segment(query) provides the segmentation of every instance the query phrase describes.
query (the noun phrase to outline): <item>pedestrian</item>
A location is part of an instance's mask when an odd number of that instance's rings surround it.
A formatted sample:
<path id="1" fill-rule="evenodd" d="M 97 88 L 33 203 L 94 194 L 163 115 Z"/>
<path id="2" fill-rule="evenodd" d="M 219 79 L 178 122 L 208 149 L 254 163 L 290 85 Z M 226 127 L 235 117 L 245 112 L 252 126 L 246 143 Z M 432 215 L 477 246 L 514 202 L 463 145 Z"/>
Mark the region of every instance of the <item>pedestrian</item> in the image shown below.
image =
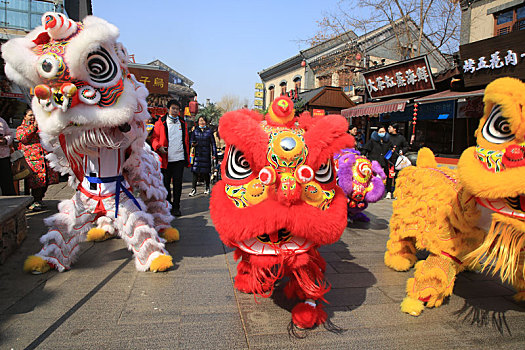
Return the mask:
<path id="1" fill-rule="evenodd" d="M 28 209 L 34 211 L 39 211 L 45 208 L 42 201 L 44 197 L 49 185 L 59 183 L 58 173 L 51 169 L 48 162 L 45 158 L 46 152 L 42 146 L 38 132 L 38 126 L 33 113 L 32 109 L 27 109 L 21 125 L 17 128 L 16 137 L 19 142 L 19 148 L 24 154 L 25 159 L 33 171 L 33 175 L 28 178 L 27 184 L 34 199 L 34 201 Z"/>
<path id="2" fill-rule="evenodd" d="M 210 176 L 212 164 L 212 159 L 215 160 L 217 156 L 217 152 L 215 140 L 212 130 L 207 125 L 207 120 L 203 115 L 197 118 L 197 126 L 191 134 L 191 144 L 195 150 L 195 154 L 192 166 L 193 180 L 192 185 L 192 189 L 189 196 L 195 196 L 197 192 L 196 185 L 197 187 L 197 181 L 199 176 L 204 178 L 205 184 L 205 189 L 204 194 L 209 194 L 210 188 Z"/>
<path id="3" fill-rule="evenodd" d="M 189 140 L 188 133 L 185 121 L 180 116 L 181 107 L 179 102 L 175 100 L 170 100 L 167 105 L 168 113 L 157 120 L 154 126 L 152 140 L 152 148 L 160 155 L 161 161 L 161 168 L 164 182 L 167 192 L 167 200 L 172 204 L 172 215 L 181 217 L 180 204 L 184 168 L 189 166 Z M 170 187 L 173 182 L 173 195 Z"/>
<path id="4" fill-rule="evenodd" d="M 371 160 L 375 160 L 380 164 L 384 171 L 387 176 L 387 181 L 386 185 L 387 197 L 385 198 L 391 198 L 391 181 L 389 184 L 388 178 L 388 174 L 389 164 L 385 156 L 392 150 L 393 146 L 389 135 L 386 131 L 386 127 L 382 126 L 378 130 L 373 132 L 370 139 L 363 147 L 362 151 L 365 156 Z"/>
<path id="5" fill-rule="evenodd" d="M 0 116 L 0 181 L 1 195 L 5 196 L 12 195 L 16 195 L 15 191 L 11 169 L 10 155 L 11 151 L 11 147 L 13 140 L 13 136 L 11 131 L 6 121 Z"/>
<path id="6" fill-rule="evenodd" d="M 348 129 L 348 133 L 354 137 L 355 141 L 355 146 L 354 146 L 356 150 L 361 151 L 362 147 L 362 144 L 360 135 L 358 134 L 358 130 L 357 126 L 353 125 L 350 125 Z"/>
<path id="7" fill-rule="evenodd" d="M 398 157 L 407 153 L 409 145 L 405 137 L 398 133 L 399 129 L 399 125 L 397 123 L 393 123 L 388 126 L 388 131 L 393 147 L 392 157 L 390 159 L 390 173 L 394 174 L 392 177 L 387 175 L 387 182 L 390 181 L 391 185 L 392 193 L 395 188 L 395 182 L 397 177 L 398 171 L 395 170 L 395 165 Z M 387 193 L 387 198 L 389 197 L 389 193 Z"/>

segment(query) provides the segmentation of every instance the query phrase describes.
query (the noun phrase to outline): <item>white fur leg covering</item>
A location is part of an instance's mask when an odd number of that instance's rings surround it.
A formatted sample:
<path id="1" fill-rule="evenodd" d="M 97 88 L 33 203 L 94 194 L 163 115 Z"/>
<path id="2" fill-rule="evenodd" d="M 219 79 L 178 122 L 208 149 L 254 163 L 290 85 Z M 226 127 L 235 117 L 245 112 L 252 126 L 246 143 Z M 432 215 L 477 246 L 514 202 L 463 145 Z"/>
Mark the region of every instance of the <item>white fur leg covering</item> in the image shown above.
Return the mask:
<path id="1" fill-rule="evenodd" d="M 164 199 L 165 200 L 153 200 L 145 202 L 147 208 L 147 212 L 153 216 L 154 220 L 154 227 L 158 232 L 166 228 L 171 227 L 171 221 L 175 218 L 170 214 L 171 209 L 171 205 L 168 201 Z"/>
<path id="2" fill-rule="evenodd" d="M 157 232 L 153 227 L 154 220 L 152 215 L 138 209 L 134 203 L 126 197 L 121 197 L 121 202 L 119 209 L 118 217 L 115 221 L 115 225 L 120 237 L 126 242 L 129 250 L 133 252 L 135 258 L 135 262 L 137 270 L 142 271 L 148 270 L 152 261 L 162 254 L 169 255 L 169 253 L 165 250 L 164 245 Z M 142 201 L 138 200 L 141 205 L 143 205 Z"/>
<path id="3" fill-rule="evenodd" d="M 133 143 L 132 147 L 135 151 L 132 155 L 126 162 L 128 173 L 127 179 L 133 188 L 137 188 L 140 192 L 140 196 L 144 201 L 147 207 L 146 211 L 154 216 L 154 226 L 157 231 L 171 227 L 171 221 L 175 218 L 170 214 L 171 206 L 167 200 L 167 192 L 163 184 L 162 175 L 160 168 L 160 162 L 157 155 L 151 149 L 148 144 L 139 144 Z"/>
<path id="4" fill-rule="evenodd" d="M 93 210 L 87 202 L 88 198 L 77 192 L 72 199 L 63 201 L 58 205 L 59 213 L 45 219 L 45 223 L 49 228 L 48 232 L 39 239 L 44 246 L 37 255 L 55 266 L 56 269 L 61 272 L 70 268 L 72 263 L 77 259 L 79 250 L 79 243 L 85 241 L 87 231 L 92 227 L 95 216 Z"/>
<path id="5" fill-rule="evenodd" d="M 114 219 L 107 216 L 102 216 L 97 219 L 96 224 L 97 222 L 97 228 L 103 229 L 111 235 L 113 236 L 117 234 L 114 224 L 113 220 Z"/>

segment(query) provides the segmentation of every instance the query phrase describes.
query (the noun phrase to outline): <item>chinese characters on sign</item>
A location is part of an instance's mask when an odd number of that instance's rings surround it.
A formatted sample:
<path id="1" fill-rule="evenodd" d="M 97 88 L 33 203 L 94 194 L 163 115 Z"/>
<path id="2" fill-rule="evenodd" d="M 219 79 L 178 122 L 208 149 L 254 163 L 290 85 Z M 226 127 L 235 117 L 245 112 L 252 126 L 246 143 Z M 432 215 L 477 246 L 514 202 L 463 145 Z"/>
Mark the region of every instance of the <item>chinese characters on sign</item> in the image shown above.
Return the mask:
<path id="1" fill-rule="evenodd" d="M 389 65 L 382 68 L 364 73 L 367 89 L 372 98 L 376 98 L 422 91 L 433 90 L 434 86 L 430 69 L 427 61 L 426 56 L 408 60 Z"/>
<path id="2" fill-rule="evenodd" d="M 256 109 L 263 109 L 264 89 L 264 84 L 260 83 L 256 83 L 255 86 L 255 94 L 254 105 Z"/>
<path id="3" fill-rule="evenodd" d="M 474 42 L 460 46 L 460 50 L 461 64 L 459 68 L 463 74 L 463 79 L 465 87 L 482 87 L 486 85 L 497 78 L 506 76 L 521 79 L 525 79 L 525 51 L 523 43 L 525 40 L 525 31 L 521 30 L 517 30 L 504 35 Z"/>
<path id="4" fill-rule="evenodd" d="M 150 94 L 158 94 L 167 95 L 168 93 L 169 72 L 164 70 L 129 67 L 130 73 L 135 75 L 136 79 L 144 84 L 148 90 Z"/>
<path id="5" fill-rule="evenodd" d="M 490 55 L 490 58 L 487 63 L 487 58 L 484 56 L 482 56 L 477 59 L 477 64 L 475 59 L 469 58 L 464 61 L 463 68 L 463 73 L 473 73 L 480 70 L 485 69 L 499 69 L 505 66 L 511 65 L 516 66 L 519 62 L 519 58 L 525 58 L 525 53 L 517 54 L 511 50 L 507 50 L 506 54 L 503 60 L 500 57 L 500 51 L 496 51 Z"/>

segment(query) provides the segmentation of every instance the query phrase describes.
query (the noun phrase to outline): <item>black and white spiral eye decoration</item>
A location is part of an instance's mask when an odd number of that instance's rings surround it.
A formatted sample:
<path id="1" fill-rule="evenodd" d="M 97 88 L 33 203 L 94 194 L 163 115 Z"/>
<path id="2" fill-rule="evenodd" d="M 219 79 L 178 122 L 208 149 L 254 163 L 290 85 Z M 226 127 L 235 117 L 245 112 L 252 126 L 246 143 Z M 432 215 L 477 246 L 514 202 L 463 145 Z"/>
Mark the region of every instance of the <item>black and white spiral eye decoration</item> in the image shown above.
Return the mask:
<path id="1" fill-rule="evenodd" d="M 230 146 L 227 159 L 226 176 L 231 179 L 235 180 L 239 180 L 244 179 L 248 177 L 252 174 L 252 170 L 250 167 L 250 165 L 242 152 L 233 146 Z"/>
<path id="2" fill-rule="evenodd" d="M 316 180 L 320 183 L 329 183 L 333 181 L 334 177 L 333 171 L 332 169 L 331 160 L 328 160 L 326 163 L 322 164 L 315 174 L 315 176 Z"/>
<path id="3" fill-rule="evenodd" d="M 118 67 L 111 56 L 105 48 L 101 47 L 98 50 L 89 54 L 87 60 L 87 69 L 91 79 L 94 83 L 104 84 L 112 82 L 115 78 L 118 72 Z"/>
<path id="4" fill-rule="evenodd" d="M 506 117 L 502 113 L 502 109 L 500 105 L 494 105 L 491 112 L 484 125 L 482 130 L 482 134 L 484 138 L 488 141 L 492 143 L 499 144 L 504 143 L 510 141 L 516 137 L 512 133 L 510 124 Z"/>

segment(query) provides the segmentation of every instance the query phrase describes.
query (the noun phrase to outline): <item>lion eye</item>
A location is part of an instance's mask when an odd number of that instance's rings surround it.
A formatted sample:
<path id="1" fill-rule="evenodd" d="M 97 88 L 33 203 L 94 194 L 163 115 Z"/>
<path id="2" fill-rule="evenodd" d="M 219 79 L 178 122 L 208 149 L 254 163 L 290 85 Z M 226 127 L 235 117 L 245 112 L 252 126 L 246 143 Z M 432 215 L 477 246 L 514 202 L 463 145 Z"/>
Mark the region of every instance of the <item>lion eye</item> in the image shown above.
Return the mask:
<path id="1" fill-rule="evenodd" d="M 226 176 L 231 179 L 235 180 L 239 180 L 244 179 L 248 177 L 252 174 L 252 170 L 249 163 L 242 152 L 233 146 L 230 146 L 227 159 Z"/>
<path id="2" fill-rule="evenodd" d="M 507 142 L 512 140 L 516 137 L 512 133 L 510 124 L 506 117 L 502 113 L 502 109 L 500 105 L 494 105 L 492 110 L 483 127 L 482 132 L 483 137 L 488 141 L 492 143 L 499 144 Z"/>
<path id="3" fill-rule="evenodd" d="M 333 172 L 330 159 L 328 161 L 320 166 L 315 175 L 316 180 L 321 183 L 328 183 L 334 180 Z"/>
<path id="4" fill-rule="evenodd" d="M 104 84 L 113 81 L 116 76 L 118 72 L 118 68 L 116 64 L 110 55 L 107 50 L 102 47 L 96 51 L 89 54 L 87 60 L 87 69 L 90 76 L 93 81 L 100 84 Z"/>

